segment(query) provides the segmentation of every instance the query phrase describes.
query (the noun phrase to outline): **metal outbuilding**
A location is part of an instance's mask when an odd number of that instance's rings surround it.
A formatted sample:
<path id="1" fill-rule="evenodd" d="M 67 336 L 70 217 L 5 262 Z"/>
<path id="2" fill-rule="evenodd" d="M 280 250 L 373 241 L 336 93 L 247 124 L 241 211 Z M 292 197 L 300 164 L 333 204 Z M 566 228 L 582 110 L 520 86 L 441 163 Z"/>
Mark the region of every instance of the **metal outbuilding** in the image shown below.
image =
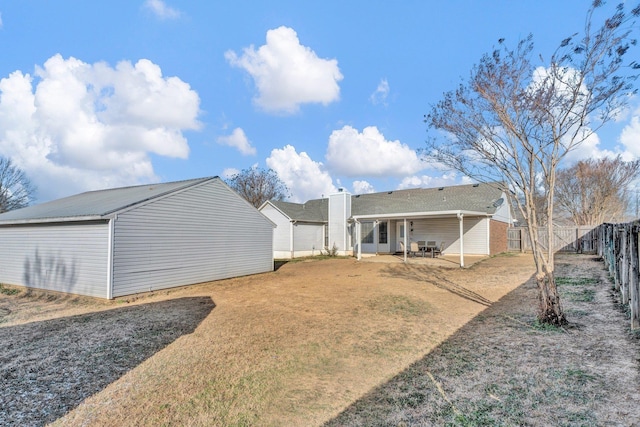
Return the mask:
<path id="1" fill-rule="evenodd" d="M 10 284 L 110 299 L 121 296 L 226 278 L 273 271 L 273 223 L 231 189 L 218 176 L 184 181 L 92 191 L 0 214 L 0 283 Z"/>

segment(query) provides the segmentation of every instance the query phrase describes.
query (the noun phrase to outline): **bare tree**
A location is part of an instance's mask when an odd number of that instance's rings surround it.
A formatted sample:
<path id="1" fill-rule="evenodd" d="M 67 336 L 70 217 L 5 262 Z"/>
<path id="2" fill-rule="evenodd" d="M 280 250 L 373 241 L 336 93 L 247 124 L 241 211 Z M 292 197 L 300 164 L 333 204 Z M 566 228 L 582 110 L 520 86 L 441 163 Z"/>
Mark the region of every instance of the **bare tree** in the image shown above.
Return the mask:
<path id="1" fill-rule="evenodd" d="M 606 222 L 623 222 L 629 205 L 629 184 L 640 176 L 640 160 L 625 162 L 618 155 L 615 159 L 605 158 L 598 160 L 591 159 L 580 161 L 569 168 L 558 171 L 555 192 L 556 196 L 555 201 L 557 207 L 568 215 L 576 225 L 596 225 Z"/>
<path id="2" fill-rule="evenodd" d="M 533 37 L 529 36 L 510 50 L 502 38 L 493 53 L 484 55 L 471 72 L 470 78 L 455 90 L 445 93 L 442 100 L 432 107 L 424 119 L 430 128 L 446 134 L 448 138 L 431 137 L 427 142 L 426 154 L 436 161 L 479 181 L 490 183 L 512 193 L 516 204 L 528 226 L 535 261 L 539 300 L 539 322 L 561 325 L 566 323 L 554 277 L 554 250 L 539 238 L 538 229 L 543 229 L 549 243 L 553 241 L 553 199 L 558 165 L 567 154 L 597 131 L 602 125 L 613 118 L 633 92 L 633 80 L 640 66 L 635 62 L 624 64 L 625 53 L 636 43 L 631 37 L 635 17 L 640 16 L 640 5 L 627 14 L 623 4 L 599 27 L 593 25 L 594 13 L 603 3 L 595 0 L 587 15 L 584 35 L 578 38 L 576 34 L 563 40 L 546 63 L 541 56 L 539 65 L 533 63 Z M 537 199 L 539 194 L 547 200 L 541 205 Z M 540 225 L 543 217 L 547 225 Z M 538 212 L 542 205 L 544 212 Z"/>
<path id="3" fill-rule="evenodd" d="M 278 176 L 276 172 L 271 169 L 266 170 L 257 168 L 245 169 L 234 175 L 226 181 L 228 185 L 255 207 L 258 208 L 265 202 L 269 200 L 283 200 L 289 196 L 289 190 L 283 182 Z"/>
<path id="4" fill-rule="evenodd" d="M 30 180 L 23 171 L 14 165 L 9 158 L 0 157 L 0 213 L 28 206 L 34 199 L 35 189 Z"/>

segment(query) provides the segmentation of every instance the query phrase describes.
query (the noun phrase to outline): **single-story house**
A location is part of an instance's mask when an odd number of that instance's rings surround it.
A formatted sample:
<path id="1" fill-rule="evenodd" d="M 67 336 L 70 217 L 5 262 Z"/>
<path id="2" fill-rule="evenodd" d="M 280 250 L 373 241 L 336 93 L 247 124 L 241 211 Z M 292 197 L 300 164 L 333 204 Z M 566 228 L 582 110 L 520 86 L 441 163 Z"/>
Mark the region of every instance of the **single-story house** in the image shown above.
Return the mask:
<path id="1" fill-rule="evenodd" d="M 269 271 L 273 271 L 273 223 L 231 189 L 218 176 L 184 181 L 92 191 L 0 214 L 0 283 L 10 284 L 110 299 L 131 294 Z"/>
<path id="2" fill-rule="evenodd" d="M 343 190 L 326 198 L 311 200 L 304 203 L 293 203 L 281 201 L 267 201 L 258 209 L 277 225 L 274 234 L 274 257 L 279 258 L 290 258 L 317 254 L 321 251 L 335 247 L 340 255 L 384 254 L 402 252 L 406 255 L 411 242 L 436 242 L 444 254 L 458 254 L 464 266 L 464 254 L 475 255 L 493 255 L 507 250 L 507 229 L 512 223 L 512 214 L 503 191 L 489 184 L 471 184 L 436 188 L 422 188 L 353 195 Z"/>

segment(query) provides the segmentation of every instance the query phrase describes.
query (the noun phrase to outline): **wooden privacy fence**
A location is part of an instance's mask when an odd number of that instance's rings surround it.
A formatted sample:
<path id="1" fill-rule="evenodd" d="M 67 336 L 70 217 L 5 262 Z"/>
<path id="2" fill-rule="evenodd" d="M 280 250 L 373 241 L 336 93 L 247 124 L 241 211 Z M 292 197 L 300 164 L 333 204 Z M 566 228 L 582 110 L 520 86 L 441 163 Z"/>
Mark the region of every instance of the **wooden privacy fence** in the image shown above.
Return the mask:
<path id="1" fill-rule="evenodd" d="M 596 228 L 593 226 L 555 226 L 553 236 L 553 246 L 554 252 L 560 252 L 595 253 L 597 250 L 597 234 L 593 232 Z M 527 227 L 514 227 L 508 229 L 507 243 L 509 251 L 514 251 L 527 252 L 532 251 L 531 241 Z M 545 226 L 538 229 L 538 241 L 544 248 L 548 248 L 548 239 Z"/>
<path id="2" fill-rule="evenodd" d="M 602 224 L 597 228 L 598 240 L 598 254 L 603 258 L 605 265 L 614 281 L 615 288 L 619 293 L 622 304 L 630 306 L 631 328 L 636 329 L 640 328 L 640 287 L 639 283 L 640 245 L 639 239 L 640 229 L 640 221 L 630 223 L 618 224 Z"/>

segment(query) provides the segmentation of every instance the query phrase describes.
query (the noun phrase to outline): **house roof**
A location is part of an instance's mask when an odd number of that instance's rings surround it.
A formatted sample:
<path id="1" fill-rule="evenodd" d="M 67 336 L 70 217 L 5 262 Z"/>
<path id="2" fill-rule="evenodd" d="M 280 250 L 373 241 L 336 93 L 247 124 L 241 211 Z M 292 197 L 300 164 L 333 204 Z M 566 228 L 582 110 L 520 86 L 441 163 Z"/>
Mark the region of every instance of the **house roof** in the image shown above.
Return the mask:
<path id="1" fill-rule="evenodd" d="M 96 220 L 109 218 L 113 214 L 144 202 L 214 179 L 220 179 L 217 177 L 202 178 L 173 182 L 126 187 L 86 192 L 79 194 L 28 207 L 7 212 L 0 214 L 0 225 L 5 224 L 48 222 L 61 222 L 81 220 Z"/>
<path id="2" fill-rule="evenodd" d="M 434 188 L 424 188 L 392 191 L 358 195 L 352 196 L 352 216 L 369 215 L 380 215 L 422 213 L 430 213 L 460 211 L 494 214 L 503 201 L 498 202 L 503 196 L 503 192 L 495 187 L 488 184 L 472 184 L 455 186 Z"/>
<path id="3" fill-rule="evenodd" d="M 326 222 L 328 219 L 328 199 L 314 199 L 303 204 L 280 201 L 271 201 L 269 202 L 291 219 L 291 220 L 305 222 Z"/>
<path id="4" fill-rule="evenodd" d="M 351 210 L 353 217 L 375 215 L 379 216 L 418 213 L 432 213 L 461 211 L 493 215 L 504 200 L 500 201 L 503 196 L 503 192 L 494 186 L 487 184 L 472 184 L 455 186 L 434 188 L 420 188 L 355 195 L 351 196 L 352 205 Z M 310 200 L 303 204 L 279 201 L 270 201 L 274 206 L 288 216 L 291 220 L 315 222 L 326 222 L 328 218 L 328 198 Z"/>

